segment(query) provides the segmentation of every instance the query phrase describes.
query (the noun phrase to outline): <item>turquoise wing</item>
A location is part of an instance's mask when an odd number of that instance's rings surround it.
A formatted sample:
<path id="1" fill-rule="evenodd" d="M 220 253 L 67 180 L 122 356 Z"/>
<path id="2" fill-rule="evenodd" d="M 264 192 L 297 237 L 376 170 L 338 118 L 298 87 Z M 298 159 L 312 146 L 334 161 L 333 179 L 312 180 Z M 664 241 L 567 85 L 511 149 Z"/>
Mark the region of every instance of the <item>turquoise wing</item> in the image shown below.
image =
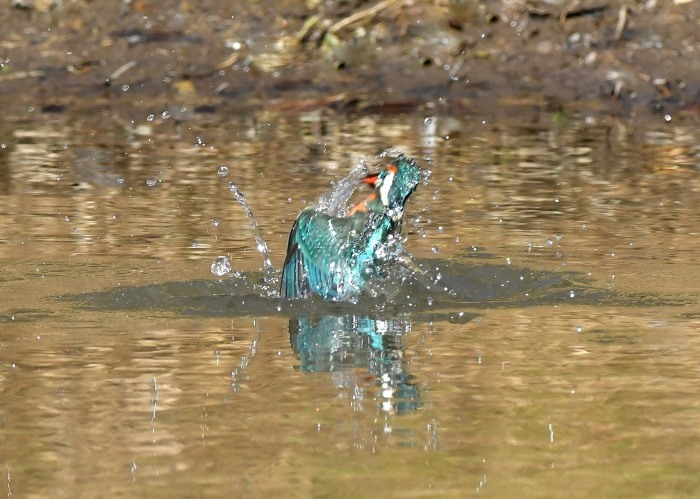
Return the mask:
<path id="1" fill-rule="evenodd" d="M 298 221 L 295 221 L 290 233 L 288 244 L 287 252 L 283 266 L 280 294 L 282 298 L 299 298 L 308 296 L 310 293 L 310 288 L 307 274 L 305 270 L 305 263 L 303 255 L 296 240 L 297 236 Z"/>
<path id="2" fill-rule="evenodd" d="M 343 297 L 349 291 L 344 288 L 348 249 L 355 234 L 356 217 L 348 218 L 335 218 L 322 213 L 308 210 L 301 213 L 295 222 L 290 234 L 286 257 L 284 261 L 280 295 L 285 298 L 303 298 L 314 292 L 327 300 L 335 300 Z"/>

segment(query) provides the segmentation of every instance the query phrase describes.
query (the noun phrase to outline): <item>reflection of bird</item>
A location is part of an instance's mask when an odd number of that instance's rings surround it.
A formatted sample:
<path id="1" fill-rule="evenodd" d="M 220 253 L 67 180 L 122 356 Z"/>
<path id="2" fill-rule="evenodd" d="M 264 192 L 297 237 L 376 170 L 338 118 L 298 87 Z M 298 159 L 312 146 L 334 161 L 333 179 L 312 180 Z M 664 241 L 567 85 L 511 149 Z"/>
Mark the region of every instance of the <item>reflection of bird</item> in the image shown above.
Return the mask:
<path id="1" fill-rule="evenodd" d="M 399 232 L 406 202 L 419 183 L 420 173 L 415 161 L 401 155 L 379 174 L 371 175 L 362 181 L 373 186 L 374 190 L 366 199 L 351 209 L 347 217 L 335 217 L 311 208 L 305 210 L 300 214 L 291 230 L 282 276 L 281 296 L 288 298 L 306 297 L 313 293 L 327 300 L 341 300 L 357 295 L 371 278 L 383 276 L 381 265 L 391 254 L 393 235 Z"/>
<path id="2" fill-rule="evenodd" d="M 289 325 L 290 339 L 293 348 L 299 357 L 301 370 L 308 372 L 327 372 L 344 373 L 333 378 L 336 382 L 340 381 L 343 386 L 364 385 L 368 379 L 381 388 L 379 396 L 382 408 L 389 413 L 395 411 L 400 414 L 411 412 L 421 406 L 420 392 L 412 376 L 407 372 L 402 343 L 402 338 L 411 329 L 411 322 L 406 318 L 375 319 L 365 316 L 346 315 L 314 317 L 302 316 L 290 319 Z"/>

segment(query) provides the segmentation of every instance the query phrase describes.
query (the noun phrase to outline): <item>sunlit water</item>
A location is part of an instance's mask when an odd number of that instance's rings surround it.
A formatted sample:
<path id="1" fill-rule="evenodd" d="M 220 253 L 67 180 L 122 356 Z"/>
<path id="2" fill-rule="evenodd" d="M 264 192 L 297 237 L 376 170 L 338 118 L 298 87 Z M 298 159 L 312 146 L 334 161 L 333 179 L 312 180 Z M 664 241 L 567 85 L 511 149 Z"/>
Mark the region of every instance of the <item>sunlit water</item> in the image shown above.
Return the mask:
<path id="1" fill-rule="evenodd" d="M 184 124 L 138 118 L 131 127 L 105 116 L 74 118 L 50 115 L 0 123 L 0 415 L 0 490 L 15 497 L 196 496 L 562 496 L 694 495 L 700 492 L 700 367 L 700 246 L 700 148 L 695 125 L 657 123 L 645 127 L 580 120 L 554 125 L 548 118 L 520 127 L 487 120 L 419 115 L 334 117 L 311 112 L 302 116 L 266 114 L 242 118 L 197 117 Z M 408 276 L 376 287 L 356 304 L 281 301 L 273 292 L 294 217 L 363 160 L 370 169 L 385 163 L 377 154 L 396 149 L 418 158 L 431 175 L 408 202 L 404 245 L 429 272 L 430 282 Z M 261 231 L 257 237 L 230 184 L 243 193 Z M 260 255 L 261 240 L 269 246 L 271 268 Z M 223 255 L 231 266 L 211 274 Z"/>

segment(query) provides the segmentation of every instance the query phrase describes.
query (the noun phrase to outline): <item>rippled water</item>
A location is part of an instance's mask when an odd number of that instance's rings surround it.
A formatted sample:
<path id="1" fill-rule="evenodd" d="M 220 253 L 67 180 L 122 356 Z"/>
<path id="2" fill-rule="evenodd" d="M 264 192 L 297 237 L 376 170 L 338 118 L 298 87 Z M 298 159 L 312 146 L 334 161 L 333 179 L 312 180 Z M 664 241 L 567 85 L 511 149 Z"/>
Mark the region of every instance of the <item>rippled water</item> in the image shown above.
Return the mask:
<path id="1" fill-rule="evenodd" d="M 33 115 L 0 123 L 0 460 L 0 487 L 9 496 L 356 496 L 561 496 L 694 495 L 700 491 L 700 367 L 700 308 L 700 151 L 696 126 L 671 123 L 636 125 L 580 119 L 554 124 L 547 115 L 522 125 L 467 117 L 335 115 L 315 112 L 299 115 L 260 113 L 245 117 L 197 116 L 183 123 L 146 117 Z M 390 148 L 418 157 L 431 175 L 408 202 L 406 248 L 441 281 L 429 288 L 417 280 L 387 283 L 379 297 L 352 304 L 286 302 L 271 295 L 250 222 L 229 189 L 231 182 L 246 195 L 279 270 L 293 218 L 362 160 L 378 167 L 377 154 Z M 229 258 L 234 277 L 217 278 L 209 270 L 219 255 Z"/>

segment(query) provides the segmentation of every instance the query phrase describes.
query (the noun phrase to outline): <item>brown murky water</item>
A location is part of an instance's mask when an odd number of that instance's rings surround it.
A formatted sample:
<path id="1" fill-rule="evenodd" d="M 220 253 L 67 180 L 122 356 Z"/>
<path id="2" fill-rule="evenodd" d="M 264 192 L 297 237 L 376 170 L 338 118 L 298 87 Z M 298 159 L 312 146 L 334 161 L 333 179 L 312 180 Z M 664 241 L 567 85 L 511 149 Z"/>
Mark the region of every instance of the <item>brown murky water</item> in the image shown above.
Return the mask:
<path id="1" fill-rule="evenodd" d="M 0 490 L 11 497 L 200 496 L 592 496 L 680 496 L 700 493 L 700 367 L 700 238 L 700 138 L 693 124 L 622 125 L 582 118 L 554 124 L 546 114 L 523 126 L 480 119 L 417 115 L 339 117 L 318 112 L 293 116 L 259 113 L 241 119 L 198 114 L 183 122 L 143 115 L 124 121 L 103 113 L 88 117 L 43 114 L 0 123 L 0 475 Z M 262 263 L 244 212 L 228 190 L 232 181 L 246 194 L 279 269 L 294 216 L 363 157 L 376 166 L 375 155 L 391 147 L 423 159 L 432 176 L 410 200 L 407 249 L 441 275 L 449 292 L 408 282 L 390 303 L 346 305 L 285 303 L 269 297 L 260 281 Z M 240 275 L 220 282 L 209 270 L 218 255 L 227 255 Z"/>

